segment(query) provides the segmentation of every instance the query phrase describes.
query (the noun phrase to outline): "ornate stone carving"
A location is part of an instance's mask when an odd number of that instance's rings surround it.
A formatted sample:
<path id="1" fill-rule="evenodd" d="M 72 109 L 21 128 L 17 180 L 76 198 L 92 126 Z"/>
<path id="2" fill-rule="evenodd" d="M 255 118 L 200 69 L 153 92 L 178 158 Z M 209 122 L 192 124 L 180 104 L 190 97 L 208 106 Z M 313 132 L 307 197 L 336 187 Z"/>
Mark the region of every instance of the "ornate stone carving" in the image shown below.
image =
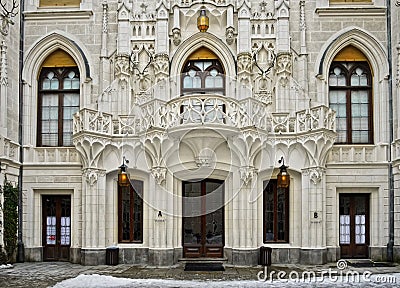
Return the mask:
<path id="1" fill-rule="evenodd" d="M 99 178 L 100 177 L 104 177 L 106 173 L 104 172 L 106 171 L 96 168 L 85 168 L 87 169 L 83 169 L 83 175 L 90 186 L 92 186 L 96 184 Z"/>
<path id="2" fill-rule="evenodd" d="M 253 12 L 253 18 L 256 19 L 272 19 L 275 13 L 275 7 L 274 0 L 264 0 L 260 2 L 259 6 L 256 6 L 256 10 L 257 11 Z"/>
<path id="3" fill-rule="evenodd" d="M 239 53 L 237 57 L 238 73 L 238 79 L 240 83 L 247 85 L 251 82 L 252 64 L 252 57 L 250 53 Z"/>
<path id="4" fill-rule="evenodd" d="M 395 79 L 397 87 L 400 87 L 400 42 L 397 47 L 397 70 L 396 81 Z M 400 0 L 397 0 L 399 1 L 400 1 Z"/>
<path id="5" fill-rule="evenodd" d="M 7 62 L 7 47 L 5 43 L 5 41 L 2 41 L 0 45 L 0 85 L 8 86 L 8 81 Z"/>
<path id="6" fill-rule="evenodd" d="M 179 28 L 175 27 L 172 31 L 172 36 L 173 42 L 177 47 L 181 42 L 181 32 Z"/>
<path id="7" fill-rule="evenodd" d="M 316 185 L 320 182 L 321 182 L 324 172 L 325 174 L 325 169 L 321 167 L 312 167 L 304 170 L 305 175 L 308 175 L 311 182 L 315 185 Z"/>
<path id="8" fill-rule="evenodd" d="M 9 28 L 10 24 L 13 25 L 14 23 L 13 19 L 18 13 L 18 9 L 19 5 L 17 0 L 13 0 L 12 3 L 12 7 L 8 8 L 9 6 L 6 2 L 4 5 L 2 0 L 2 5 L 0 15 L 1 26 L 0 27 L 0 32 L 3 36 L 7 36 L 9 32 Z"/>
<path id="9" fill-rule="evenodd" d="M 226 41 L 228 45 L 231 45 L 234 41 L 235 36 L 234 29 L 233 27 L 227 27 L 226 30 Z"/>
<path id="10" fill-rule="evenodd" d="M 157 183 L 157 184 L 161 185 L 163 181 L 164 181 L 166 177 L 166 173 L 167 169 L 165 167 L 161 167 L 157 166 L 159 167 L 153 167 L 151 170 L 151 172 Z"/>
<path id="11" fill-rule="evenodd" d="M 154 73 L 156 78 L 156 82 L 158 82 L 168 77 L 169 75 L 169 58 L 167 54 L 158 54 L 156 55 L 155 55 L 153 63 Z"/>
<path id="12" fill-rule="evenodd" d="M 258 172 L 256 168 L 249 166 L 244 166 L 246 167 L 242 167 L 239 169 L 241 180 L 242 180 L 244 185 L 247 186 L 250 182 L 256 176 Z"/>
<path id="13" fill-rule="evenodd" d="M 283 53 L 278 55 L 277 60 L 277 64 L 276 73 L 279 83 L 284 87 L 286 86 L 289 80 L 292 73 L 292 58 L 290 53 Z"/>
<path id="14" fill-rule="evenodd" d="M 102 25 L 102 29 L 103 33 L 107 34 L 108 32 L 108 5 L 107 1 L 104 0 L 102 4 L 103 8 L 103 12 Z"/>
<path id="15" fill-rule="evenodd" d="M 130 75 L 130 69 L 129 56 L 127 55 L 117 55 L 115 61 L 115 76 L 121 80 L 124 81 L 128 82 Z"/>
<path id="16" fill-rule="evenodd" d="M 300 22 L 299 26 L 301 31 L 306 30 L 305 13 L 305 0 L 301 0 L 300 3 Z"/>
<path id="17" fill-rule="evenodd" d="M 212 157 L 207 155 L 203 155 L 195 157 L 195 160 L 197 167 L 210 167 L 211 165 Z"/>

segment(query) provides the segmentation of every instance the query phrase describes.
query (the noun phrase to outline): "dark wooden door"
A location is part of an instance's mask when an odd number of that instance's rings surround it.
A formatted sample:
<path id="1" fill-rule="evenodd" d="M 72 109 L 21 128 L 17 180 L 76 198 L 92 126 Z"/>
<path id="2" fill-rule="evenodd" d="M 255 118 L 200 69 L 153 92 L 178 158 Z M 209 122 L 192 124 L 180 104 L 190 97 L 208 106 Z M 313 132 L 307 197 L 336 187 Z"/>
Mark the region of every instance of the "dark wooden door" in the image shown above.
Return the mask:
<path id="1" fill-rule="evenodd" d="M 340 203 L 339 223 L 340 227 L 339 232 L 339 238 L 341 250 L 341 258 L 368 258 L 369 236 L 369 194 L 341 194 L 339 199 Z"/>
<path id="2" fill-rule="evenodd" d="M 43 203 L 43 217 L 42 230 L 43 234 L 42 238 L 43 246 L 43 253 L 44 261 L 69 261 L 70 246 L 71 238 L 71 197 L 68 195 L 45 195 L 42 197 Z"/>
<path id="3" fill-rule="evenodd" d="M 202 181 L 192 182 L 183 182 L 183 239 L 184 257 L 191 258 L 207 257 L 214 258 L 219 258 L 223 257 L 224 236 L 224 188 L 223 181 L 207 179 Z"/>

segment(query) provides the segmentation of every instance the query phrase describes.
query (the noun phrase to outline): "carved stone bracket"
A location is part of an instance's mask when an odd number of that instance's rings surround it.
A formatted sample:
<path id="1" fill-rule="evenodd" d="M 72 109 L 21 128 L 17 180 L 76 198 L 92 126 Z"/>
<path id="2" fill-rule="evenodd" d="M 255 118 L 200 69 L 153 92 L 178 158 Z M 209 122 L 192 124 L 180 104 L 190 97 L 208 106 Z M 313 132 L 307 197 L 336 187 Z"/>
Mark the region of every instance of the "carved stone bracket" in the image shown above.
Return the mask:
<path id="1" fill-rule="evenodd" d="M 277 60 L 277 64 L 276 73 L 279 83 L 284 87 L 286 86 L 292 73 L 292 58 L 290 53 L 282 53 L 278 55 Z"/>
<path id="2" fill-rule="evenodd" d="M 180 28 L 175 27 L 174 29 L 173 27 L 172 33 L 172 37 L 174 45 L 178 46 L 181 42 L 181 32 Z"/>
<path id="3" fill-rule="evenodd" d="M 152 63 L 154 69 L 154 73 L 156 78 L 156 82 L 158 82 L 168 77 L 169 73 L 169 58 L 167 54 L 157 54 L 154 56 L 154 60 Z"/>
<path id="4" fill-rule="evenodd" d="M 324 172 L 325 174 L 325 169 L 321 167 L 314 167 L 306 169 L 305 174 L 310 176 L 309 177 L 310 181 L 315 185 L 316 185 L 320 182 L 321 182 Z"/>
<path id="5" fill-rule="evenodd" d="M 166 176 L 166 171 L 168 170 L 164 167 L 157 166 L 159 167 L 153 167 L 151 170 L 151 172 L 157 183 L 157 184 L 161 185 L 165 180 Z"/>
<path id="6" fill-rule="evenodd" d="M 233 32 L 235 32 L 233 27 L 227 27 L 226 30 L 226 41 L 228 45 L 231 45 L 234 41 L 235 37 L 235 33 Z"/>
<path id="7" fill-rule="evenodd" d="M 121 80 L 128 82 L 130 75 L 130 71 L 129 56 L 127 55 L 117 55 L 115 61 L 115 76 Z"/>
<path id="8" fill-rule="evenodd" d="M 242 167 L 239 169 L 241 180 L 242 180 L 244 185 L 247 186 L 253 178 L 255 178 L 258 172 L 259 171 L 255 168 L 250 166 L 244 166 L 246 167 Z"/>
<path id="9" fill-rule="evenodd" d="M 90 186 L 92 186 L 96 184 L 99 178 L 105 176 L 105 170 L 103 170 L 96 168 L 86 168 L 84 169 L 83 170 L 83 175 Z"/>
<path id="10" fill-rule="evenodd" d="M 239 82 L 246 85 L 250 83 L 251 82 L 252 64 L 252 58 L 251 53 L 247 53 L 245 52 L 243 53 L 239 53 L 237 57 L 238 73 L 238 78 Z"/>

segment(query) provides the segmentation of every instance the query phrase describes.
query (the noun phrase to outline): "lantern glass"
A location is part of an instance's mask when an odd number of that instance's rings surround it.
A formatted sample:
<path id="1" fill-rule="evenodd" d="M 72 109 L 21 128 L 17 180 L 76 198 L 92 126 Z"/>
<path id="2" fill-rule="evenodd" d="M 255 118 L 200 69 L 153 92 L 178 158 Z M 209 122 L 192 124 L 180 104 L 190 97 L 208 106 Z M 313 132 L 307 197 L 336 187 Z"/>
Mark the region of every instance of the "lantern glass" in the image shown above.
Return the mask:
<path id="1" fill-rule="evenodd" d="M 205 9 L 201 9 L 200 12 L 200 14 L 197 19 L 197 25 L 200 32 L 206 32 L 208 30 L 209 26 L 209 18 L 206 13 L 206 11 Z"/>
<path id="2" fill-rule="evenodd" d="M 284 171 L 281 170 L 279 174 L 277 176 L 277 184 L 278 188 L 285 188 L 289 187 L 290 180 L 290 176 L 285 169 Z"/>
<path id="3" fill-rule="evenodd" d="M 119 186 L 129 186 L 129 174 L 128 174 L 125 172 L 120 172 L 118 175 L 118 182 Z"/>

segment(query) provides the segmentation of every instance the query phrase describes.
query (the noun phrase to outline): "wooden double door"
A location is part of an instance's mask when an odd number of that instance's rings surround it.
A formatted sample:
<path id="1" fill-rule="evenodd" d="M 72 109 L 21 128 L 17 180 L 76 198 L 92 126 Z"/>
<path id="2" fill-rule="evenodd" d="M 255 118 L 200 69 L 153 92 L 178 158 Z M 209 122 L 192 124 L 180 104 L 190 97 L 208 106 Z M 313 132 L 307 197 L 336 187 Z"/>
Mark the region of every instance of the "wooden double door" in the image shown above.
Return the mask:
<path id="1" fill-rule="evenodd" d="M 341 194 L 339 198 L 340 205 L 339 206 L 339 223 L 340 227 L 339 232 L 339 239 L 341 251 L 341 258 L 368 258 L 369 238 L 369 194 Z"/>
<path id="2" fill-rule="evenodd" d="M 223 258 L 224 236 L 224 182 L 218 180 L 206 179 L 206 180 L 191 182 L 183 182 L 183 229 L 182 233 L 183 237 L 183 256 L 187 258 L 197 258 L 201 257 L 214 258 Z"/>
<path id="3" fill-rule="evenodd" d="M 43 209 L 42 216 L 43 221 L 42 225 L 43 261 L 69 261 L 71 236 L 71 199 L 70 195 L 42 195 L 42 205 Z"/>

